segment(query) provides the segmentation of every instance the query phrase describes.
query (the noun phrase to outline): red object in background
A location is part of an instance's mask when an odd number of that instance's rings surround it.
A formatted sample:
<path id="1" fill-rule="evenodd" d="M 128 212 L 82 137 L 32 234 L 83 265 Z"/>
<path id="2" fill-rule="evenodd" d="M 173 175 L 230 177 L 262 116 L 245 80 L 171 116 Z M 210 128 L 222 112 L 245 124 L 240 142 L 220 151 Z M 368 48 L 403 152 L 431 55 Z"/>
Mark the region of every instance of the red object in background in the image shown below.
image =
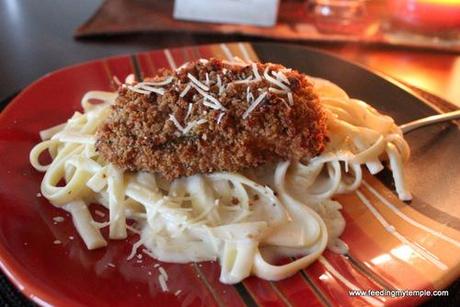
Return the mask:
<path id="1" fill-rule="evenodd" d="M 412 28 L 427 31 L 460 30 L 460 0 L 390 0 L 389 3 L 391 14 L 394 20 Z"/>
<path id="2" fill-rule="evenodd" d="M 362 0 L 314 0 L 312 7 L 312 14 L 315 26 L 319 32 L 333 34 L 349 34 L 349 35 L 362 33 L 365 29 L 369 22 L 369 19 L 366 13 L 365 2 Z"/>

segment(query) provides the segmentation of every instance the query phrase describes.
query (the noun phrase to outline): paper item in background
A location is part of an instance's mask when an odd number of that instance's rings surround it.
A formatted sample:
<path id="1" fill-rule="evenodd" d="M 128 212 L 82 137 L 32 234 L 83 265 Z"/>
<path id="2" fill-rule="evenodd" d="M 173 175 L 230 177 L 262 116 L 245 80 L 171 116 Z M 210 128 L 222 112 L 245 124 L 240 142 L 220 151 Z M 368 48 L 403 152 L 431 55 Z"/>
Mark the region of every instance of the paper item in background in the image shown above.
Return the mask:
<path id="1" fill-rule="evenodd" d="M 261 26 L 273 26 L 276 22 L 279 4 L 279 0 L 175 0 L 173 17 L 177 19 L 206 22 L 242 24 L 249 24 Z"/>

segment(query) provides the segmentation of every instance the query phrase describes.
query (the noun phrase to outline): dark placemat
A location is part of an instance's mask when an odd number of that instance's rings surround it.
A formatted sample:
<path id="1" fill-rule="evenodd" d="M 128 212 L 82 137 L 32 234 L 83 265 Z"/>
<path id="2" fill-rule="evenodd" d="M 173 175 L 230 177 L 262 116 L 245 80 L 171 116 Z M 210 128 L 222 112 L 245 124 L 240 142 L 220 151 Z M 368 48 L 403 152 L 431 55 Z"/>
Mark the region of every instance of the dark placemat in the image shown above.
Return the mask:
<path id="1" fill-rule="evenodd" d="M 35 307 L 36 305 L 24 296 L 8 279 L 1 271 L 0 274 L 0 306 L 29 307 Z"/>
<path id="2" fill-rule="evenodd" d="M 2 271 L 0 271 L 0 306 L 23 307 L 33 307 L 37 306 L 27 298 L 16 288 Z M 451 285 L 447 290 L 449 291 L 449 296 L 445 297 L 435 297 L 429 300 L 420 306 L 425 307 L 449 307 L 460 306 L 460 279 L 459 279 Z M 403 83 L 431 103 L 435 105 L 444 111 L 451 111 L 457 108 L 447 101 L 435 95 L 429 93 L 416 87 L 410 85 L 406 83 Z M 0 101 L 0 113 L 6 106 L 18 93 L 15 93 Z"/>
<path id="3" fill-rule="evenodd" d="M 460 35 L 455 34 L 435 38 L 427 35 L 417 34 L 399 27 L 395 27 L 389 20 L 387 2 L 382 0 L 365 1 L 366 5 L 364 16 L 349 26 L 325 22 L 313 15 L 305 0 L 282 0 L 279 7 L 278 22 L 274 27 L 261 27 L 257 26 L 195 22 L 176 20 L 172 17 L 174 1 L 154 0 L 106 0 L 90 19 L 80 26 L 75 32 L 76 38 L 81 38 L 105 35 L 124 34 L 140 32 L 181 32 L 203 34 L 237 35 L 292 41 L 314 41 L 367 43 L 433 49 L 460 52 Z"/>
<path id="4" fill-rule="evenodd" d="M 404 85 L 408 87 L 421 97 L 438 108 L 444 112 L 450 112 L 459 109 L 457 106 L 436 95 L 430 93 L 417 87 L 402 81 L 398 81 L 400 82 Z"/>

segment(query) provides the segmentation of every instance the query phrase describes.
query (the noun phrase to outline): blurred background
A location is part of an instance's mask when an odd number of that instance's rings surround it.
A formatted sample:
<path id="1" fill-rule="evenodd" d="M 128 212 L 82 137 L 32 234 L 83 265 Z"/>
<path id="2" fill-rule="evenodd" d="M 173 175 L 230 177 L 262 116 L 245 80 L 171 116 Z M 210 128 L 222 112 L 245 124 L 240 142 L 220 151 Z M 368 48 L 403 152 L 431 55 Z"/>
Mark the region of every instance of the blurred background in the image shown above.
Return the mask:
<path id="1" fill-rule="evenodd" d="M 67 65 L 102 57 L 159 48 L 228 41 L 281 41 L 320 48 L 365 65 L 440 96 L 456 104 L 460 99 L 460 61 L 458 56 L 460 51 L 460 1 L 454 0 L 250 0 L 191 0 L 177 1 L 175 9 L 173 0 L 110 0 L 104 1 L 90 0 L 68 1 L 46 0 L 0 0 L 0 53 L 0 73 L 1 77 L 0 98 L 18 91 L 37 78 L 51 71 Z M 212 11 L 212 3 L 226 5 L 228 9 Z M 212 16 L 204 21 L 203 16 Z"/>

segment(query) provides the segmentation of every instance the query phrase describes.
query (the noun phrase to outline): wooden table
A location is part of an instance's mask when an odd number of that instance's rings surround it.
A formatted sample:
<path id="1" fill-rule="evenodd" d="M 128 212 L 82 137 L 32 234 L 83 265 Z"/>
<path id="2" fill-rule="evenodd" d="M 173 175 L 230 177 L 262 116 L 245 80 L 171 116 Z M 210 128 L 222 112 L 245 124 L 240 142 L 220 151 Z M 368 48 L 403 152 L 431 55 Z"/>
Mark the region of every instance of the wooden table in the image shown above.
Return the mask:
<path id="1" fill-rule="evenodd" d="M 2 31 L 0 38 L 0 99 L 5 98 L 17 92 L 44 74 L 68 65 L 92 59 L 119 54 L 125 54 L 157 48 L 171 47 L 227 41 L 244 40 L 237 36 L 226 37 L 218 36 L 195 36 L 188 34 L 160 35 L 146 34 L 118 37 L 105 37 L 83 41 L 75 41 L 72 36 L 74 29 L 88 18 L 100 4 L 100 1 L 89 0 L 67 1 L 41 0 L 42 1 L 28 0 L 16 1 L 0 0 L 0 27 Z M 304 45 L 322 49 L 359 63 L 430 92 L 460 106 L 460 55 L 456 54 L 410 49 L 397 49 L 378 46 L 362 46 L 354 44 L 321 44 L 312 42 Z"/>

